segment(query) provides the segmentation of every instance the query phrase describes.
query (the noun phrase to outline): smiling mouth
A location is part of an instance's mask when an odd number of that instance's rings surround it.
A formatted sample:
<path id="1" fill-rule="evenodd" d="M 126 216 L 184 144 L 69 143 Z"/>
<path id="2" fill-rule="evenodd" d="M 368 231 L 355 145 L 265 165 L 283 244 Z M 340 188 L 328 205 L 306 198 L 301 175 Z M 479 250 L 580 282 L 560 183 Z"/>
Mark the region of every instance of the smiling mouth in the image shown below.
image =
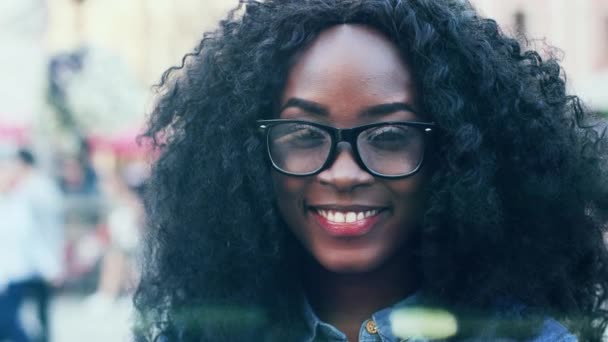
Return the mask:
<path id="1" fill-rule="evenodd" d="M 321 228 L 327 233 L 332 236 L 341 238 L 363 236 L 375 228 L 379 223 L 384 215 L 380 215 L 385 212 L 387 208 L 354 207 L 352 208 L 335 208 L 327 207 L 325 208 L 311 207 L 310 211 L 312 215 Z"/>
<path id="2" fill-rule="evenodd" d="M 319 215 L 326 219 L 330 222 L 335 223 L 352 223 L 364 220 L 370 217 L 375 216 L 381 211 L 378 209 L 363 211 L 344 211 L 332 210 L 318 209 L 314 209 Z"/>

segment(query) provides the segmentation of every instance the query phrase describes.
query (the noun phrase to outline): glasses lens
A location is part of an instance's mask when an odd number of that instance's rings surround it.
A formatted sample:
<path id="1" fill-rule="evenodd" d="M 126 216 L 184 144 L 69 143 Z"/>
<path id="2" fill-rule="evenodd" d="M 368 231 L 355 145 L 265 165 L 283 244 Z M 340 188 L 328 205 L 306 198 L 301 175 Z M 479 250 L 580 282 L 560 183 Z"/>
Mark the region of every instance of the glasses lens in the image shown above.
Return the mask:
<path id="1" fill-rule="evenodd" d="M 321 168 L 327 159 L 331 148 L 331 136 L 325 131 L 312 125 L 301 123 L 282 123 L 271 127 L 268 136 L 268 144 L 271 158 L 274 164 L 282 170 L 289 173 L 296 174 L 305 174 L 314 172 Z"/>
<path id="2" fill-rule="evenodd" d="M 377 173 L 389 176 L 396 176 L 405 175 L 412 172 L 417 169 L 422 161 L 424 152 L 424 133 L 417 128 L 405 125 L 385 125 L 371 128 L 362 132 L 357 139 L 357 146 L 362 160 L 367 167 Z"/>

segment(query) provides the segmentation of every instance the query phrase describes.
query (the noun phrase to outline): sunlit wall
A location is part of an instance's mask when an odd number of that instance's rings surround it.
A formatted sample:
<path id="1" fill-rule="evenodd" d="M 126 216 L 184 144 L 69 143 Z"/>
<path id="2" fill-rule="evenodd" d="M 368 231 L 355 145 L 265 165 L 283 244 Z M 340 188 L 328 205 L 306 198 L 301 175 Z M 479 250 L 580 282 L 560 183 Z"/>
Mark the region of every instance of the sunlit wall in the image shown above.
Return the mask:
<path id="1" fill-rule="evenodd" d="M 506 1 L 488 0 L 471 0 L 484 15 L 494 18 L 502 25 L 506 32 L 516 34 L 520 31 L 526 34 L 531 40 L 531 44 L 539 49 L 543 49 L 542 41 L 559 48 L 563 59 L 563 66 L 570 83 L 571 91 L 580 94 L 593 109 L 600 111 L 608 112 L 608 1 L 604 0 L 510 0 Z"/>
<path id="2" fill-rule="evenodd" d="M 236 5 L 238 1 L 230 0 L 87 0 L 81 2 L 76 0 L 48 0 L 49 8 L 49 50 L 54 51 L 72 49 L 83 44 L 89 44 L 114 51 L 124 57 L 134 69 L 143 84 L 155 84 L 163 70 L 179 62 L 182 55 L 191 50 L 204 31 L 213 27 L 228 9 Z"/>

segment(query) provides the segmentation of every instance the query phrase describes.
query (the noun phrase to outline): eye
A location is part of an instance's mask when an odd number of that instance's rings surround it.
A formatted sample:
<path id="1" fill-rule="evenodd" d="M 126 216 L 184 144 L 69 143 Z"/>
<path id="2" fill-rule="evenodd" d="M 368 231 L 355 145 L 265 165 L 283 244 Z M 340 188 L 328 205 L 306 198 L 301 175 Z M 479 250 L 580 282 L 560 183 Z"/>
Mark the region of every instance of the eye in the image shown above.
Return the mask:
<path id="1" fill-rule="evenodd" d="M 376 149 L 387 150 L 399 150 L 405 148 L 410 142 L 413 136 L 415 135 L 412 128 L 404 126 L 389 125 L 391 126 L 383 126 L 371 129 L 363 133 L 364 143 Z"/>
<path id="2" fill-rule="evenodd" d="M 328 134 L 322 130 L 314 126 L 300 123 L 289 123 L 275 126 L 271 135 L 274 144 L 283 145 L 284 147 L 295 148 L 313 148 L 325 145 L 329 140 Z"/>

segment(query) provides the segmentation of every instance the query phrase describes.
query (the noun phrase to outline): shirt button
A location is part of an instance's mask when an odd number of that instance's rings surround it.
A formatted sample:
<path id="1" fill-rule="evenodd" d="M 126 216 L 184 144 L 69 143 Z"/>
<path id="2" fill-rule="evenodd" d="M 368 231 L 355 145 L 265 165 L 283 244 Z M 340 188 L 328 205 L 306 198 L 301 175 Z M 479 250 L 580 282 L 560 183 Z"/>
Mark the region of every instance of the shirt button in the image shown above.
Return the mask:
<path id="1" fill-rule="evenodd" d="M 376 324 L 373 320 L 369 319 L 366 324 L 366 329 L 368 333 L 373 334 L 377 334 L 378 330 Z"/>

